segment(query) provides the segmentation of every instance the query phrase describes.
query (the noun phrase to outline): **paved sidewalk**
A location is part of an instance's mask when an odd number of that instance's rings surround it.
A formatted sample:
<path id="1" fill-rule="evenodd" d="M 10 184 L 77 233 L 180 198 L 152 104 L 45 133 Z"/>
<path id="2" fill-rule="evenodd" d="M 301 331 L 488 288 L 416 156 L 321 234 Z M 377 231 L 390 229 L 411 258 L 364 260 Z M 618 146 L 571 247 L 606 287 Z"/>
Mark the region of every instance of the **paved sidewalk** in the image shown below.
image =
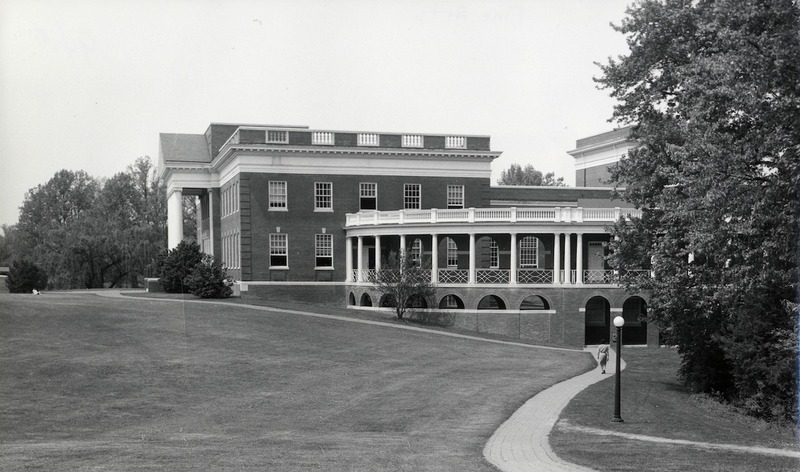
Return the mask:
<path id="1" fill-rule="evenodd" d="M 561 460 L 550 447 L 548 437 L 560 414 L 573 397 L 590 385 L 607 378 L 615 373 L 616 352 L 610 349 L 610 355 L 605 375 L 601 374 L 599 367 L 591 371 L 559 383 L 541 392 L 530 399 L 505 422 L 491 437 L 484 448 L 484 455 L 487 460 L 504 472 L 528 472 L 537 470 L 558 471 L 592 471 L 587 468 Z M 588 348 L 584 350 L 595 357 L 597 348 Z M 621 368 L 625 368 L 624 359 Z"/>

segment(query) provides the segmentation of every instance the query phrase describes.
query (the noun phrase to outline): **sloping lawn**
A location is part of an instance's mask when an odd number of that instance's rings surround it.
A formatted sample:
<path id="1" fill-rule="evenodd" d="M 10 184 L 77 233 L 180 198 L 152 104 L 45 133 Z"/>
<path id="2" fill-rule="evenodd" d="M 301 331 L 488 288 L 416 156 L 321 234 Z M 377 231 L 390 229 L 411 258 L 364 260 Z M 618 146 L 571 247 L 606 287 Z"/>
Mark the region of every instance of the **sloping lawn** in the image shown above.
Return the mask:
<path id="1" fill-rule="evenodd" d="M 563 459 L 602 470 L 717 471 L 800 471 L 800 459 L 706 449 L 631 440 L 620 437 L 581 432 L 576 426 L 681 440 L 799 450 L 793 426 L 769 424 L 743 415 L 710 399 L 688 394 L 675 376 L 681 360 L 675 349 L 651 349 L 629 348 L 622 351 L 628 367 L 622 372 L 621 413 L 624 423 L 612 423 L 614 404 L 614 376 L 591 386 L 576 396 L 564 410 L 550 438 L 551 447 Z"/>
<path id="2" fill-rule="evenodd" d="M 494 471 L 481 455 L 489 435 L 523 402 L 542 389 L 594 366 L 587 354 L 506 345 L 299 315 L 266 313 L 242 307 L 136 299 L 108 299 L 89 294 L 45 294 L 40 296 L 0 294 L 0 470 L 309 470 L 418 471 L 423 470 Z"/>

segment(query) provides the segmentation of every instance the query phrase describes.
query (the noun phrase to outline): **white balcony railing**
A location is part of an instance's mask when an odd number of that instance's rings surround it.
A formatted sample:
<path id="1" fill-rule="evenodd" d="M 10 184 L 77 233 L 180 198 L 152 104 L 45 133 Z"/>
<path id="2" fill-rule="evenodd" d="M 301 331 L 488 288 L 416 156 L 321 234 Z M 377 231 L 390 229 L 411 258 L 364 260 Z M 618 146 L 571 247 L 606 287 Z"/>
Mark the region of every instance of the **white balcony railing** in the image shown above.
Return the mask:
<path id="1" fill-rule="evenodd" d="M 503 222 L 507 223 L 542 222 L 567 223 L 582 222 L 603 222 L 612 223 L 622 216 L 628 217 L 641 217 L 641 210 L 630 208 L 563 208 L 559 207 L 551 208 L 512 208 L 426 209 L 428 210 L 364 211 L 346 214 L 346 227 L 370 226 L 375 225 L 435 223 L 445 222 L 450 223 L 458 223 Z"/>
<path id="2" fill-rule="evenodd" d="M 549 284 L 553 283 L 553 275 L 554 271 L 549 269 L 520 269 L 518 272 L 518 283 L 523 284 Z"/>
<path id="3" fill-rule="evenodd" d="M 334 145 L 334 133 L 332 132 L 314 131 L 316 132 L 312 132 L 312 145 Z"/>
<path id="4" fill-rule="evenodd" d="M 480 284 L 509 284 L 509 275 L 510 271 L 507 269 L 476 269 L 476 282 Z"/>

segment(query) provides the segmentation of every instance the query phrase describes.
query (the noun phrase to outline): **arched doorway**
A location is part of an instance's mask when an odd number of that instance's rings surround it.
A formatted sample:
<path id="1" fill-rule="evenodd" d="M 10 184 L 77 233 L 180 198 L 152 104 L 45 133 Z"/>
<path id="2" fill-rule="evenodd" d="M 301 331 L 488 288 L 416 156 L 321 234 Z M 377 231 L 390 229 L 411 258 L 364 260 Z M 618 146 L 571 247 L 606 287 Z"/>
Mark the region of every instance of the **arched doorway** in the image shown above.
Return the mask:
<path id="1" fill-rule="evenodd" d="M 503 300 L 499 297 L 495 295 L 487 295 L 481 299 L 478 305 L 478 310 L 505 310 L 506 306 Z"/>
<path id="2" fill-rule="evenodd" d="M 355 296 L 353 292 L 350 292 L 348 298 L 348 305 L 352 306 L 355 305 Z"/>
<path id="3" fill-rule="evenodd" d="M 361 297 L 360 302 L 360 306 L 369 307 L 373 306 L 372 305 L 372 301 L 370 296 L 366 293 L 363 293 Z"/>
<path id="4" fill-rule="evenodd" d="M 627 299 L 623 305 L 623 317 L 625 321 L 623 329 L 623 343 L 628 344 L 647 344 L 647 321 L 646 323 L 647 307 L 646 302 L 639 296 L 634 296 Z"/>
<path id="5" fill-rule="evenodd" d="M 610 324 L 610 304 L 604 297 L 598 296 L 594 296 L 586 303 L 585 322 L 585 344 L 588 345 L 600 344 L 603 340 L 609 342 Z"/>
<path id="6" fill-rule="evenodd" d="M 439 309 L 464 309 L 465 307 L 463 301 L 459 297 L 455 295 L 450 294 L 445 296 L 441 299 L 439 305 Z"/>

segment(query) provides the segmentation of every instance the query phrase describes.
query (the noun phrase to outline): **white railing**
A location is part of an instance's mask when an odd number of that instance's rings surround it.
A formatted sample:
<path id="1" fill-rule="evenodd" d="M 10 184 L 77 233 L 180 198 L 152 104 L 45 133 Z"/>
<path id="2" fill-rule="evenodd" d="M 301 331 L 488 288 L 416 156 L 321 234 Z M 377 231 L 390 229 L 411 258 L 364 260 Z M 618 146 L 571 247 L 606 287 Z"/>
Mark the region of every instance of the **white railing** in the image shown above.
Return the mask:
<path id="1" fill-rule="evenodd" d="M 553 270 L 549 269 L 519 269 L 517 277 L 519 284 L 553 284 Z"/>
<path id="2" fill-rule="evenodd" d="M 615 284 L 618 278 L 615 270 L 604 270 L 592 269 L 583 271 L 583 283 L 588 284 Z"/>
<path id="3" fill-rule="evenodd" d="M 334 133 L 332 132 L 314 131 L 316 132 L 312 132 L 312 145 L 334 145 Z"/>
<path id="4" fill-rule="evenodd" d="M 445 136 L 445 148 L 450 149 L 466 149 L 466 138 L 463 136 Z"/>
<path id="5" fill-rule="evenodd" d="M 440 284 L 457 283 L 468 283 L 469 279 L 469 269 L 440 269 L 438 274 L 439 282 Z"/>
<path id="6" fill-rule="evenodd" d="M 379 134 L 375 133 L 357 133 L 357 146 L 379 146 L 380 144 Z"/>
<path id="7" fill-rule="evenodd" d="M 512 207 L 505 208 L 432 209 L 418 210 L 376 211 L 372 210 L 346 214 L 346 227 L 392 224 L 454 222 L 472 223 L 477 222 L 554 222 L 559 223 L 568 222 L 615 222 L 620 216 L 633 217 L 641 217 L 641 210 L 629 208 L 543 208 L 533 209 Z"/>
<path id="8" fill-rule="evenodd" d="M 284 130 L 266 130 L 266 143 L 288 143 L 288 132 Z"/>
<path id="9" fill-rule="evenodd" d="M 402 135 L 401 142 L 401 147 L 416 148 L 423 148 L 424 139 L 422 135 Z"/>
<path id="10" fill-rule="evenodd" d="M 510 271 L 507 269 L 476 269 L 476 282 L 480 284 L 509 284 L 509 275 Z"/>

